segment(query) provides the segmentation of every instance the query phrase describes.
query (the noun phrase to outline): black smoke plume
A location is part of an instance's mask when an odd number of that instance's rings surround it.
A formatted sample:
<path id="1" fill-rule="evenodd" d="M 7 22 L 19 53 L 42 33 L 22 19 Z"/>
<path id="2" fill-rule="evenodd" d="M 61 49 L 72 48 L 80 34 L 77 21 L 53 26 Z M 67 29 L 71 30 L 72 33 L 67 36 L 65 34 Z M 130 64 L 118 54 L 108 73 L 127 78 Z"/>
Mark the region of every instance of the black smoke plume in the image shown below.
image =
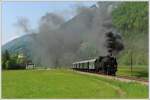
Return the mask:
<path id="1" fill-rule="evenodd" d="M 124 46 L 123 45 L 121 36 L 118 34 L 114 34 L 114 33 L 110 31 L 111 32 L 107 32 L 106 35 L 106 45 L 105 45 L 107 49 L 108 53 L 110 53 L 114 55 L 115 55 L 119 52 L 124 49 Z"/>

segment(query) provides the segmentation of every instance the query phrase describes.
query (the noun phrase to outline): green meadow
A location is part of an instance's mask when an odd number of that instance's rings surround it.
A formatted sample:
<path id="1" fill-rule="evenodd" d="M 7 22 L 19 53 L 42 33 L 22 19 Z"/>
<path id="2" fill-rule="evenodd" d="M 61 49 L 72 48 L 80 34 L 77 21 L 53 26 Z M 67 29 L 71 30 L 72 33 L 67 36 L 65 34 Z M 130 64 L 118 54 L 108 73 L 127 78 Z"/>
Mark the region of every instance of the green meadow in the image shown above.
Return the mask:
<path id="1" fill-rule="evenodd" d="M 108 79 L 95 76 L 88 75 L 84 75 L 71 70 L 53 69 L 51 70 L 12 70 L 2 71 L 2 98 L 148 98 L 148 86 L 133 82 L 128 83 L 115 80 Z"/>
<path id="2" fill-rule="evenodd" d="M 131 77 L 138 78 L 146 80 L 148 80 L 148 74 L 149 68 L 148 70 L 148 65 L 133 65 L 132 68 L 132 72 L 131 70 L 131 66 L 123 65 L 119 65 L 118 68 L 117 75 L 122 76 L 126 76 Z"/>

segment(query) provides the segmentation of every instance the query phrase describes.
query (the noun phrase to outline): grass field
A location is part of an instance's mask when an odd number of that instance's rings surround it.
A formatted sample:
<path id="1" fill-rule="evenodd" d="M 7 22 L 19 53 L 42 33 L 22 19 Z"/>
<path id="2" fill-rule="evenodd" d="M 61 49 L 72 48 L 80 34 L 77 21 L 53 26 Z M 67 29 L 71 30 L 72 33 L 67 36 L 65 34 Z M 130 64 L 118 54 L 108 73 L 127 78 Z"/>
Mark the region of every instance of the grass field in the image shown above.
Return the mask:
<path id="1" fill-rule="evenodd" d="M 123 65 L 125 66 L 120 65 L 118 68 L 117 75 L 124 76 L 134 77 L 141 78 L 147 80 L 148 80 L 148 65 L 146 66 L 147 65 L 143 65 L 137 66 L 133 65 L 132 71 L 131 73 L 131 68 L 132 67 L 128 66 Z"/>
<path id="2" fill-rule="evenodd" d="M 138 83 L 126 83 L 114 80 L 107 79 L 94 76 L 80 74 L 73 71 L 67 70 L 11 70 L 13 71 L 10 70 L 6 71 L 2 71 L 2 98 L 148 98 L 148 86 L 142 85 Z"/>

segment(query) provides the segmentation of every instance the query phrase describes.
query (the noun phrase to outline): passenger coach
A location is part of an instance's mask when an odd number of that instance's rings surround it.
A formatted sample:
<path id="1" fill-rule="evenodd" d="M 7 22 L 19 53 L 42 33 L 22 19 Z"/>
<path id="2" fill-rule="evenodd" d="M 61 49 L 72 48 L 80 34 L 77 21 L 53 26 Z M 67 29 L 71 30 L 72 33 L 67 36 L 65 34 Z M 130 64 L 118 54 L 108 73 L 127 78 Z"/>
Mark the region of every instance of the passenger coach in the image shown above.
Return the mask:
<path id="1" fill-rule="evenodd" d="M 87 60 L 76 62 L 74 62 L 72 66 L 73 69 L 86 71 L 91 70 L 92 71 L 93 70 L 94 72 L 95 68 L 95 63 L 96 59 L 89 59 L 91 60 Z"/>

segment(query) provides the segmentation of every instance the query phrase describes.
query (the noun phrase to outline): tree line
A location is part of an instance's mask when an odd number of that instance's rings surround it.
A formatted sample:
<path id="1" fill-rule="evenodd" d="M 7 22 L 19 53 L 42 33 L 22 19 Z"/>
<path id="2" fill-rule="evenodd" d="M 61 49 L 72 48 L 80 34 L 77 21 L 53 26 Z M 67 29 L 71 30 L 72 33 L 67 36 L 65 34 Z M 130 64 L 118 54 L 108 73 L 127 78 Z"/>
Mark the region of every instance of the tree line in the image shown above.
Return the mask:
<path id="1" fill-rule="evenodd" d="M 8 50 L 4 50 L 6 51 L 2 52 L 2 69 L 25 69 L 26 67 L 27 62 L 27 58 L 22 54 L 17 53 L 13 54 L 15 53 L 11 54 L 10 54 Z"/>

